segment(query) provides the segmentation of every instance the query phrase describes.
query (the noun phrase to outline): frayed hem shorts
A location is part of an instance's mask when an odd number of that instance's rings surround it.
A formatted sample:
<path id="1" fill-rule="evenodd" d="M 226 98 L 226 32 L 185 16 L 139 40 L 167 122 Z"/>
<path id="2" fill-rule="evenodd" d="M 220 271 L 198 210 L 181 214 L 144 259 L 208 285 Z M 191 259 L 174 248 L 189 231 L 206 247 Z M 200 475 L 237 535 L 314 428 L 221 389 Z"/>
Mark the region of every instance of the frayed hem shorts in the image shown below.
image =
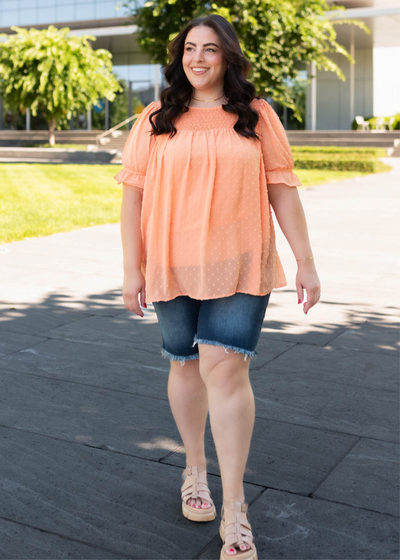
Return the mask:
<path id="1" fill-rule="evenodd" d="M 166 301 L 152 302 L 158 318 L 163 341 L 161 355 L 184 365 L 186 360 L 199 359 L 198 343 L 220 346 L 224 347 L 226 354 L 230 351 L 244 354 L 244 361 L 249 357 L 255 359 L 258 352 L 255 351 L 259 338 L 270 294 L 258 295 L 237 292 L 231 296 L 205 300 L 197 300 L 185 295 Z"/>

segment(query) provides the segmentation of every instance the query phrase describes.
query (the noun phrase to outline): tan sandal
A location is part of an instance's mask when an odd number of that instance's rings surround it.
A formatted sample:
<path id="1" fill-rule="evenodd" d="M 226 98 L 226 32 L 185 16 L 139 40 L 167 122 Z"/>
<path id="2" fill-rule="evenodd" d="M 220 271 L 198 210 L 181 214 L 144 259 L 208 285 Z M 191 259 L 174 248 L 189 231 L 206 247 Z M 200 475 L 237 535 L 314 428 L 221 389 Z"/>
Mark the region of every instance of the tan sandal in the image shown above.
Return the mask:
<path id="1" fill-rule="evenodd" d="M 242 502 L 230 501 L 223 499 L 223 503 L 221 513 L 220 535 L 223 542 L 223 546 L 221 550 L 220 560 L 228 560 L 232 558 L 239 560 L 258 560 L 257 552 L 254 543 L 251 526 L 248 520 L 248 504 Z M 239 548 L 235 554 L 228 555 L 224 550 L 229 547 L 235 548 L 235 546 Z M 250 548 L 242 551 L 239 547 L 242 544 L 248 544 Z"/>
<path id="2" fill-rule="evenodd" d="M 215 506 L 211 498 L 210 491 L 207 482 L 206 462 L 204 464 L 196 466 L 189 466 L 188 464 L 182 474 L 182 478 L 183 484 L 181 488 L 182 506 L 183 515 L 190 520 L 201 522 L 214 520 L 216 518 L 217 514 Z M 187 503 L 190 498 L 202 498 L 210 503 L 210 508 L 200 508 L 191 506 Z"/>

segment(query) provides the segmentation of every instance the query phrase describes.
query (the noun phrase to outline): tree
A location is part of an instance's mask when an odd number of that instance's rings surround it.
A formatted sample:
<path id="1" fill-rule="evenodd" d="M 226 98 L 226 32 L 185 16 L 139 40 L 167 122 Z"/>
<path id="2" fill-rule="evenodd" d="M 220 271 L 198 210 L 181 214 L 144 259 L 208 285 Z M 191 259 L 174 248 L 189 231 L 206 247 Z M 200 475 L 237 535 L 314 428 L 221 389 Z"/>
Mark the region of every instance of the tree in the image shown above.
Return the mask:
<path id="1" fill-rule="evenodd" d="M 22 110 L 29 108 L 35 117 L 39 108 L 44 115 L 49 127 L 49 144 L 55 145 L 54 132 L 62 123 L 71 118 L 72 114 L 96 104 L 97 100 L 104 97 L 113 102 L 116 93 L 122 89 L 112 71 L 111 53 L 102 49 L 94 51 L 88 42 L 96 38 L 89 35 L 78 37 L 67 37 L 70 28 L 58 29 L 50 25 L 49 28 L 41 31 L 34 29 L 29 30 L 16 27 L 10 28 L 16 31 L 15 35 L 1 35 L 7 40 L 0 45 L 0 91 L 8 106 Z"/>
<path id="2" fill-rule="evenodd" d="M 292 109 L 297 119 L 302 120 L 300 111 L 296 104 L 295 96 L 290 84 L 297 79 L 299 71 L 304 64 L 314 61 L 317 69 L 334 72 L 341 80 L 345 80 L 344 74 L 336 63 L 326 55 L 330 53 L 340 53 L 353 63 L 355 62 L 346 49 L 336 41 L 335 25 L 353 24 L 370 33 L 366 25 L 358 20 L 344 19 L 330 21 L 325 12 L 346 8 L 336 6 L 330 7 L 325 0 L 222 0 L 217 3 L 209 3 L 198 0 L 148 0 L 142 6 L 140 0 L 128 0 L 126 6 L 131 7 L 131 15 L 139 29 L 137 34 L 139 43 L 143 50 L 149 54 L 153 63 L 165 64 L 167 60 L 167 45 L 192 18 L 213 14 L 218 14 L 226 18 L 234 27 L 238 35 L 243 54 L 253 65 L 248 78 L 255 86 L 258 95 L 271 97 L 277 102 Z"/>

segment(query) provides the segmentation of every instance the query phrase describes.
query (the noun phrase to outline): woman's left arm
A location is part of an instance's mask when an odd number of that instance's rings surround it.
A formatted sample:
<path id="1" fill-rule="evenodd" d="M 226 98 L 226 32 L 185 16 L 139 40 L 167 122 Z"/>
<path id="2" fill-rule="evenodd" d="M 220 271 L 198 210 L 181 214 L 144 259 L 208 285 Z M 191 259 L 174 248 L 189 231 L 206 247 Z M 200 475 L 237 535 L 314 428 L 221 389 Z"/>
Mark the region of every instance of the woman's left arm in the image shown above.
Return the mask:
<path id="1" fill-rule="evenodd" d="M 309 239 L 306 219 L 297 188 L 289 187 L 288 185 L 275 183 L 277 184 L 268 184 L 268 193 L 270 202 L 280 227 L 288 242 L 296 259 L 304 259 L 308 257 L 313 256 Z M 308 260 L 301 260 L 297 262 L 296 287 L 299 300 L 298 303 L 302 303 L 304 296 L 303 290 L 305 289 L 307 294 L 307 300 L 303 305 L 303 310 L 306 315 L 308 310 L 316 304 L 320 297 L 320 283 L 313 258 Z"/>

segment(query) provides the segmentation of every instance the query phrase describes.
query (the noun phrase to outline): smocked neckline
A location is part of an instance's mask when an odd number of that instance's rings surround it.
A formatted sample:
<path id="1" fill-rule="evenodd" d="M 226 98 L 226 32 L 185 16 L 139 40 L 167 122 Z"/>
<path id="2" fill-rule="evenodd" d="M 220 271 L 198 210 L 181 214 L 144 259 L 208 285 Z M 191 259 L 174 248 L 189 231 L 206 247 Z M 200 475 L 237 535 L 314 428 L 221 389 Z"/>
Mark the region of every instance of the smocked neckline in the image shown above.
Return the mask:
<path id="1" fill-rule="evenodd" d="M 222 108 L 222 107 L 227 104 L 221 104 L 221 105 L 214 107 L 191 107 L 189 106 L 186 108 L 191 109 L 198 109 L 202 110 L 206 109 L 207 110 L 218 109 Z"/>

